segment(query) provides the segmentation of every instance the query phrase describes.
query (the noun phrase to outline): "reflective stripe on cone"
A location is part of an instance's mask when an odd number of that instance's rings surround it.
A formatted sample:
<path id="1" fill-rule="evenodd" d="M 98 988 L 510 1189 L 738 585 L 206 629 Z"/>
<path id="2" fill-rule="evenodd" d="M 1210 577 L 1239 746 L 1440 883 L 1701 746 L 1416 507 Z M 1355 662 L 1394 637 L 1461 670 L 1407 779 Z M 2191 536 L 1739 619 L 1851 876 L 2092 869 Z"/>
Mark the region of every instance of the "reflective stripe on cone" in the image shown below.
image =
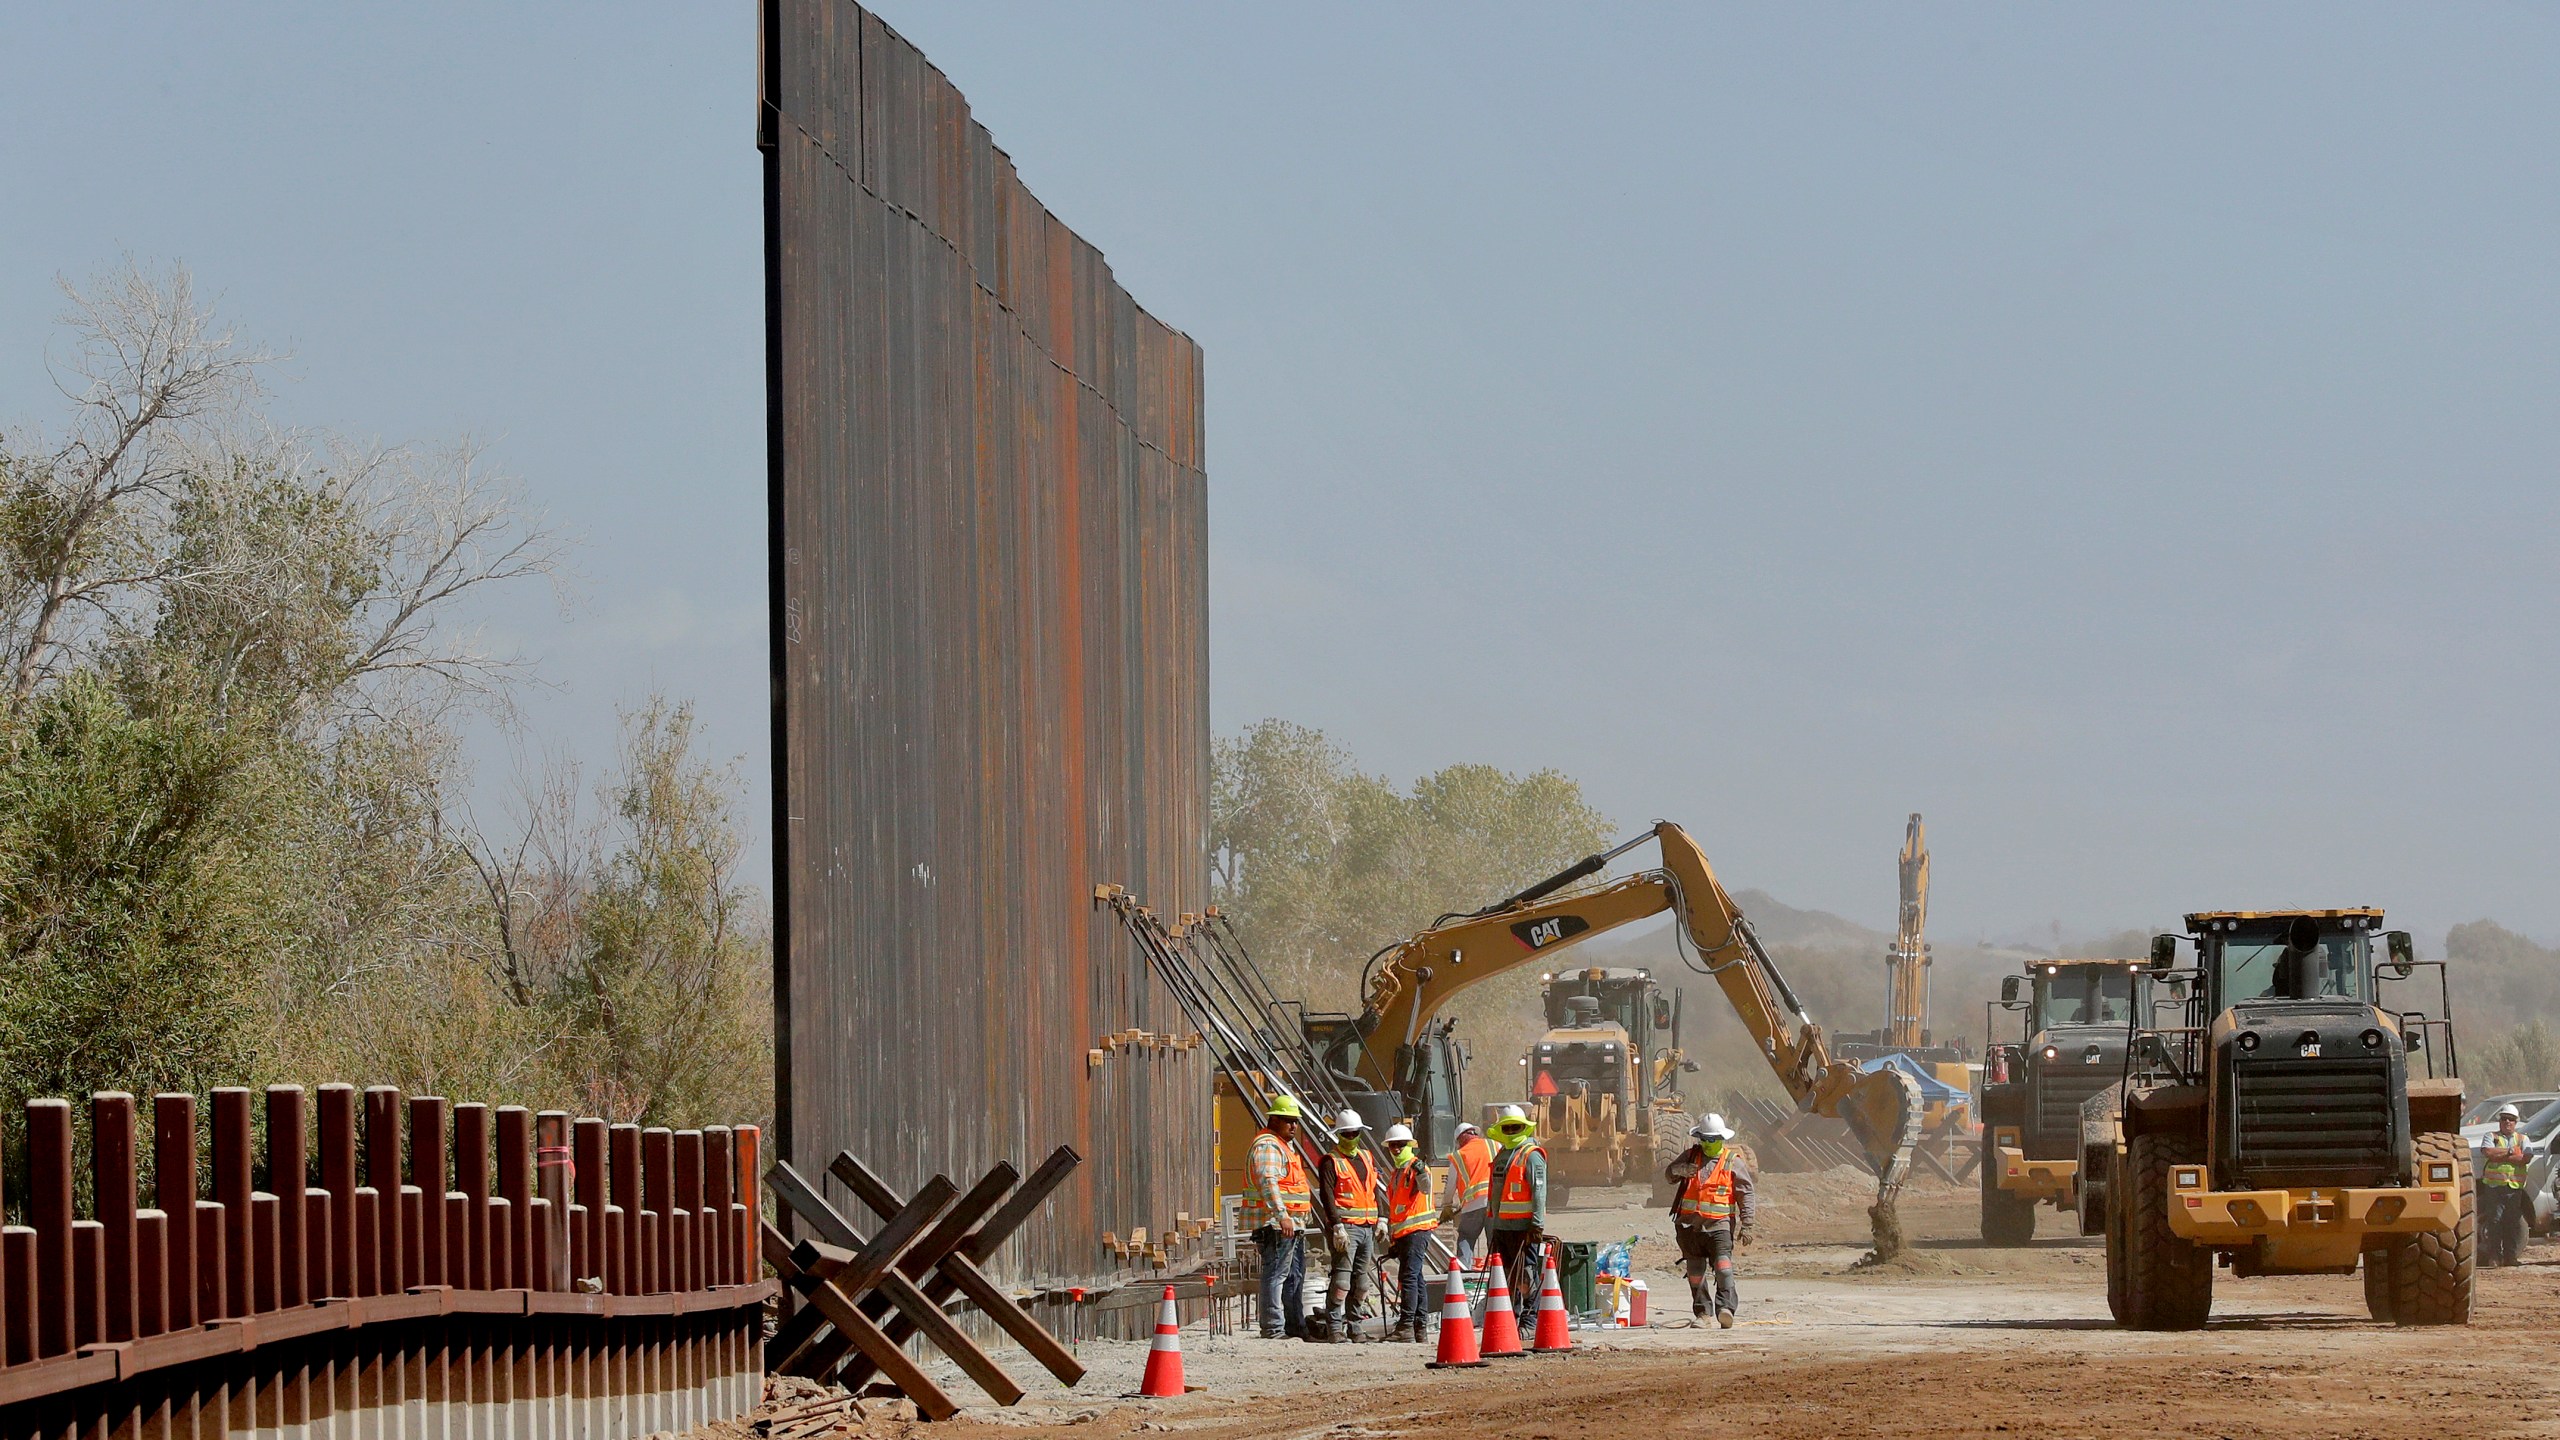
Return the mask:
<path id="1" fill-rule="evenodd" d="M 1148 1398 L 1177 1398 L 1185 1392 L 1184 1368 L 1179 1338 L 1179 1323 L 1174 1287 L 1168 1284 L 1164 1291 L 1159 1320 L 1144 1369 L 1140 1394 Z"/>
<path id="2" fill-rule="evenodd" d="M 1487 1359 L 1516 1357 L 1525 1354 L 1507 1283 L 1506 1267 L 1497 1257 L 1489 1269 L 1480 1354 Z"/>
<path id="3" fill-rule="evenodd" d="M 1571 1353 L 1573 1346 L 1570 1336 L 1568 1318 L 1562 1301 L 1558 1277 L 1551 1248 L 1545 1256 L 1542 1286 L 1536 1309 L 1533 1343 L 1533 1353 L 1553 1355 Z"/>
<path id="4" fill-rule="evenodd" d="M 1426 1368 L 1480 1368 L 1486 1364 L 1479 1352 L 1466 1297 L 1463 1265 L 1454 1259 L 1445 1283 L 1436 1360 L 1426 1362 Z"/>

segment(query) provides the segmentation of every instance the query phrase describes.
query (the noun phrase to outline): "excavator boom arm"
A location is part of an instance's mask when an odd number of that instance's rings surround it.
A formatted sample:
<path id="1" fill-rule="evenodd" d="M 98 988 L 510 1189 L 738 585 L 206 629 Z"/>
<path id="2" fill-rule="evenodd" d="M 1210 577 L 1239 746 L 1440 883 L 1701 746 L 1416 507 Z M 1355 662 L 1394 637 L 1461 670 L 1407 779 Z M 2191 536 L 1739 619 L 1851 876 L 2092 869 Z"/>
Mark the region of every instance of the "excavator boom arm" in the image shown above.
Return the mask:
<path id="1" fill-rule="evenodd" d="M 1847 1120 L 1887 1187 L 1898 1186 L 1917 1137 L 1922 1106 L 1911 1077 L 1890 1068 L 1871 1073 L 1830 1057 L 1824 1038 L 1715 875 L 1702 850 L 1684 829 L 1665 820 L 1640 840 L 1588 860 L 1491 908 L 1427 930 L 1396 947 L 1374 970 L 1362 1018 L 1364 1079 L 1382 1089 L 1393 1088 L 1399 1077 L 1389 1073 L 1400 1050 L 1420 1043 L 1424 1026 L 1456 993 L 1555 951 L 1665 911 L 1676 910 L 1680 930 L 1800 1109 Z M 1663 865 L 1587 891 L 1558 895 L 1565 886 L 1596 873 L 1643 838 L 1657 841 Z"/>

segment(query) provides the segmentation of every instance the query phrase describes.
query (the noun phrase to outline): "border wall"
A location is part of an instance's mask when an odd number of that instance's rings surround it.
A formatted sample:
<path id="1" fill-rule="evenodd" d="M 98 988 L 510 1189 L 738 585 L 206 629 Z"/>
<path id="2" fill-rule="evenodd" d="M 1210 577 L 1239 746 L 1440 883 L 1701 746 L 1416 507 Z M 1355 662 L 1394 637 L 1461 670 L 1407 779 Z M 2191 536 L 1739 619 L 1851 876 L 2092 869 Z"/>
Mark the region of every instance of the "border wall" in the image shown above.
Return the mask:
<path id="1" fill-rule="evenodd" d="M 901 1190 L 1072 1145 L 1088 1160 L 1005 1256 L 1004 1280 L 1054 1286 L 1182 1266 L 1204 1252 L 1214 1181 L 1208 1063 L 1171 1000 L 1091 892 L 1118 882 L 1169 916 L 1206 903 L 1206 507 L 1200 348 L 1137 306 L 1098 251 L 1040 204 L 948 79 L 878 18 L 844 0 L 763 0 L 758 128 L 766 207 L 779 1153 L 810 1175 L 849 1148 Z"/>

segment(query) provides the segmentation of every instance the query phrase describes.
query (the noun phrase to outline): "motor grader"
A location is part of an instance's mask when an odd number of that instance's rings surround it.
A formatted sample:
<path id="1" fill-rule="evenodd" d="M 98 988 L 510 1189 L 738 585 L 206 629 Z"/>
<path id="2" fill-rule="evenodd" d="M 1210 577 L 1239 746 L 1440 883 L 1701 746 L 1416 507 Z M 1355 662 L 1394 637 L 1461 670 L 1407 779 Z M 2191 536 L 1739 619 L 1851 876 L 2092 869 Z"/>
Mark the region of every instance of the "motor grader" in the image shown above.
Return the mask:
<path id="1" fill-rule="evenodd" d="M 2148 970 L 2159 983 L 2185 982 L 2184 1025 L 2164 1026 L 2137 1008 L 2128 1024 L 2124 1079 L 2083 1107 L 2081 1206 L 2084 1232 L 2105 1234 L 2109 1307 L 2120 1324 L 2143 1329 L 2195 1329 L 2208 1318 L 2218 1267 L 2237 1277 L 2362 1273 L 2372 1316 L 2406 1325 L 2468 1323 L 2473 1295 L 2473 1183 L 2470 1153 L 2460 1134 L 2462 1089 L 2440 960 L 2433 1013 L 2402 1007 L 2396 987 L 2417 969 L 2407 932 L 2384 932 L 2379 908 L 2313 910 L 2200 912 L 2186 916 L 2187 934 L 2156 936 Z M 2192 946 L 2192 967 L 2179 967 L 2179 944 Z"/>
<path id="2" fill-rule="evenodd" d="M 1617 1186 L 1638 1176 L 1653 1177 L 1687 1145 L 1687 1116 L 1677 1076 L 1698 1069 L 1679 1048 L 1679 1000 L 1643 969 L 1593 968 L 1542 974 L 1542 1004 L 1549 1027 L 1522 1057 L 1532 1114 L 1547 1153 L 1549 1203 L 1561 1209 L 1575 1186 Z"/>
<path id="3" fill-rule="evenodd" d="M 2039 1206 L 2048 1205 L 2077 1216 L 2081 1110 L 2090 1097 L 2121 1082 L 2128 1026 L 2151 1003 L 2152 987 L 2144 959 L 2055 958 L 2031 962 L 2025 973 L 2004 976 L 1998 1008 L 2020 1015 L 2018 1042 L 1988 1041 L 1977 1106 L 1982 1126 L 1978 1167 L 1981 1238 L 1986 1245 L 2012 1247 L 2032 1242 Z M 1992 1017 L 1987 1008 L 1985 1036 L 1994 1035 Z"/>

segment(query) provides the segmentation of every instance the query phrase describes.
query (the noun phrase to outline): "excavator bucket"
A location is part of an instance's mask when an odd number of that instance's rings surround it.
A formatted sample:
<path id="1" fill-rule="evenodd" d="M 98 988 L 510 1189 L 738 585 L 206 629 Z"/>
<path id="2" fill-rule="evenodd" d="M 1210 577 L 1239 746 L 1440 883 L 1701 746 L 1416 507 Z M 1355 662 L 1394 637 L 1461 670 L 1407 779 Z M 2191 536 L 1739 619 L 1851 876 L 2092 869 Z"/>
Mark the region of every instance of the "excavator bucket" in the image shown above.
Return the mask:
<path id="1" fill-rule="evenodd" d="M 1837 1108 L 1879 1179 L 1879 1199 L 1888 1204 L 1910 1170 L 1915 1147 L 1922 1133 L 1926 1100 L 1916 1079 L 1895 1065 L 1884 1065 L 1866 1075 L 1843 1095 Z"/>

